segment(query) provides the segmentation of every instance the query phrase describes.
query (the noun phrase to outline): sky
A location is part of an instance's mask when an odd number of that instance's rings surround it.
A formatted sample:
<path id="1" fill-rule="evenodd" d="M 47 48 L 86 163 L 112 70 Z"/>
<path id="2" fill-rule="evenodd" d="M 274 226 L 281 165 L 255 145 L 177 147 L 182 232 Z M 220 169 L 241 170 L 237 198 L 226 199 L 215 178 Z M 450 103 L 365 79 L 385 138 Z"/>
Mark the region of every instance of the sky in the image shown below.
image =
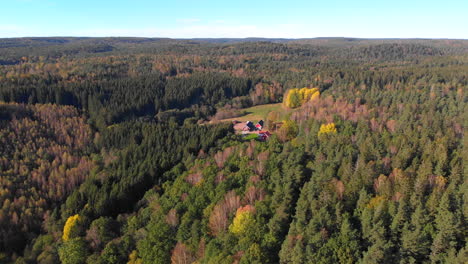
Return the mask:
<path id="1" fill-rule="evenodd" d="M 352 1 L 338 0 L 271 0 L 267 1 L 259 0 L 124 0 L 0 0 L 0 38 L 42 36 L 123 36 L 146 37 L 191 38 L 239 38 L 252 37 L 285 38 L 344 37 L 373 38 L 445 38 L 468 39 L 468 0 L 356 0 Z"/>

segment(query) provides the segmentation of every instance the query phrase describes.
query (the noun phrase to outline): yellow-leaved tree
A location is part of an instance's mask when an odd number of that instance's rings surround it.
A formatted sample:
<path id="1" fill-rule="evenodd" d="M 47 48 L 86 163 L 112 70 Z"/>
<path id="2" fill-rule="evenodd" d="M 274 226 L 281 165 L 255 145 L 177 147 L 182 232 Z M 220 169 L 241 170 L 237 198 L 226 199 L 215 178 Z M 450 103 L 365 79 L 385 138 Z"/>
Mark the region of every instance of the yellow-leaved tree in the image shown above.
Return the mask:
<path id="1" fill-rule="evenodd" d="M 318 88 L 303 88 L 299 90 L 299 91 L 301 98 L 301 104 L 306 103 L 306 102 L 311 100 L 312 96 L 313 96 L 318 93 L 319 94 Z"/>
<path id="2" fill-rule="evenodd" d="M 70 216 L 67 220 L 64 226 L 62 239 L 65 241 L 69 241 L 69 240 L 78 236 L 79 236 L 80 230 L 80 226 L 82 219 L 77 213 L 76 215 Z"/>
<path id="3" fill-rule="evenodd" d="M 318 99 L 320 95 L 318 88 L 304 88 L 300 89 L 296 88 L 297 89 L 291 89 L 285 94 L 283 103 L 286 107 L 291 108 L 296 108 L 309 101 Z"/>
<path id="4" fill-rule="evenodd" d="M 246 205 L 246 206 L 238 208 L 236 212 L 236 214 L 232 224 L 229 227 L 229 231 L 234 234 L 240 236 L 241 236 L 248 232 L 248 231 L 255 223 L 254 213 L 255 211 L 254 207 L 250 205 Z"/>
<path id="5" fill-rule="evenodd" d="M 317 88 L 317 91 L 312 94 L 309 100 L 310 101 L 318 100 L 320 96 L 320 93 Z"/>
<path id="6" fill-rule="evenodd" d="M 292 89 L 287 92 L 285 97 L 284 98 L 284 105 L 289 108 L 296 108 L 300 106 L 301 104 L 301 99 L 300 94 L 298 89 Z"/>
<path id="7" fill-rule="evenodd" d="M 318 134 L 319 136 L 325 134 L 333 134 L 337 133 L 337 130 L 334 123 L 330 123 L 326 124 L 322 124 L 319 130 Z"/>

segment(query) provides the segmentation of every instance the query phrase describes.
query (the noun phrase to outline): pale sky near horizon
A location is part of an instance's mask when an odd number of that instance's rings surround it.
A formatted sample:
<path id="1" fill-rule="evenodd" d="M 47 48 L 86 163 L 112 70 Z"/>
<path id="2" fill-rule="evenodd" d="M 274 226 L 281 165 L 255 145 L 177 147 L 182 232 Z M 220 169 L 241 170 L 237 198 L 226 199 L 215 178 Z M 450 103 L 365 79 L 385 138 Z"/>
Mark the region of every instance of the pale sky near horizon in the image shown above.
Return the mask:
<path id="1" fill-rule="evenodd" d="M 286 1 L 244 0 L 231 1 L 215 0 L 168 0 L 164 1 L 138 0 L 82 0 L 78 1 L 60 0 L 0 0 L 0 38 L 9 37 L 42 36 L 122 36 L 184 38 L 231 38 L 258 37 L 281 38 L 344 37 L 377 38 L 447 38 L 468 39 L 468 0 L 423 1 L 417 0 L 358 0 L 354 1 L 334 0 L 290 0 Z"/>

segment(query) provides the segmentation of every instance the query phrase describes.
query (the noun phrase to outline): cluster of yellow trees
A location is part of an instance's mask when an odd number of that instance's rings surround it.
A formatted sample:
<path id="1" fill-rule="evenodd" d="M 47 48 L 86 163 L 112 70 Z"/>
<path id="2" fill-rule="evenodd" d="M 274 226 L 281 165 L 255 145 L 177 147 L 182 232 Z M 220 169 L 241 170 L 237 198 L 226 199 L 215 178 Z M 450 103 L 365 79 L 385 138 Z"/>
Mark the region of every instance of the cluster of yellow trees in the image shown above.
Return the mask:
<path id="1" fill-rule="evenodd" d="M 299 107 L 305 103 L 309 101 L 315 100 L 319 98 L 320 94 L 318 88 L 303 88 L 301 89 L 298 88 L 294 89 L 288 90 L 284 98 L 283 102 L 285 106 L 291 108 L 295 108 Z"/>

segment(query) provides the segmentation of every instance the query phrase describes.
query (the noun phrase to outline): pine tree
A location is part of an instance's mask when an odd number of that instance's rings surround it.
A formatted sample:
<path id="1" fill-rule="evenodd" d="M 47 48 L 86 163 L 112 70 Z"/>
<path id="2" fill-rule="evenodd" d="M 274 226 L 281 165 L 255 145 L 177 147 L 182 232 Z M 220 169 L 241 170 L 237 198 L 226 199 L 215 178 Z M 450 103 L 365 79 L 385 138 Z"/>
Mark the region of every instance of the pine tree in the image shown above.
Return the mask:
<path id="1" fill-rule="evenodd" d="M 433 262 L 442 261 L 447 257 L 449 250 L 454 248 L 456 249 L 461 247 L 460 243 L 462 234 L 461 230 L 466 227 L 461 225 L 460 212 L 457 206 L 457 202 L 451 193 L 452 189 L 448 189 L 442 197 L 435 220 L 437 233 L 436 234 L 431 249 L 430 257 Z"/>
<path id="2" fill-rule="evenodd" d="M 138 251 L 144 263 L 152 263 L 161 264 L 170 263 L 171 254 L 171 250 L 173 247 L 175 242 L 174 240 L 174 236 L 170 227 L 161 216 L 161 219 L 153 219 L 147 227 L 148 231 L 146 238 L 140 241 L 137 246 Z"/>
<path id="3" fill-rule="evenodd" d="M 429 224 L 429 220 L 427 212 L 424 208 L 422 204 L 419 204 L 416 210 L 413 214 L 411 218 L 411 222 L 405 224 L 402 231 L 401 244 L 402 259 L 406 259 L 410 262 L 422 263 L 422 262 L 426 261 L 430 251 L 431 236 L 428 224 Z"/>

